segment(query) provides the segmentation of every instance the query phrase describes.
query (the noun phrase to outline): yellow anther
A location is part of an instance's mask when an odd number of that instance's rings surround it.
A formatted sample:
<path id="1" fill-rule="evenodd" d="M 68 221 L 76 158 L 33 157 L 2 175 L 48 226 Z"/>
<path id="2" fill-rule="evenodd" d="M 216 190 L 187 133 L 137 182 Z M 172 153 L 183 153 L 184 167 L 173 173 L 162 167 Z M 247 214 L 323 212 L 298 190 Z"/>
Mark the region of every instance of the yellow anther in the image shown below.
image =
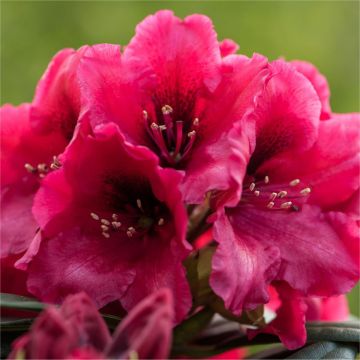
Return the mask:
<path id="1" fill-rule="evenodd" d="M 287 191 L 281 191 L 278 193 L 278 197 L 281 198 L 285 197 L 287 195 Z"/>
<path id="2" fill-rule="evenodd" d="M 132 237 L 133 235 L 136 231 L 134 227 L 130 227 L 126 230 L 128 231 L 126 232 L 128 237 Z"/>
<path id="3" fill-rule="evenodd" d="M 105 225 L 110 225 L 110 222 L 106 219 L 101 219 L 101 223 Z"/>
<path id="4" fill-rule="evenodd" d="M 161 110 L 162 110 L 162 112 L 164 115 L 169 114 L 173 112 L 173 108 L 169 105 L 164 105 Z"/>
<path id="5" fill-rule="evenodd" d="M 249 190 L 252 191 L 255 189 L 256 184 L 255 183 L 251 183 L 249 187 Z"/>
<path id="6" fill-rule="evenodd" d="M 283 209 L 290 208 L 292 206 L 292 202 L 290 200 L 289 202 L 285 202 L 280 205 L 281 208 Z"/>
<path id="7" fill-rule="evenodd" d="M 275 203 L 271 201 L 271 203 L 270 201 L 267 205 L 267 208 L 271 208 L 269 209 L 273 208 L 274 204 L 275 206 Z"/>
<path id="8" fill-rule="evenodd" d="M 196 135 L 196 131 L 194 130 L 190 131 L 187 135 L 188 137 L 192 137 Z"/>
<path id="9" fill-rule="evenodd" d="M 109 226 L 105 225 L 101 225 L 101 229 L 105 232 L 109 230 Z"/>
<path id="10" fill-rule="evenodd" d="M 155 123 L 153 123 L 155 122 L 151 123 L 151 128 L 156 130 L 160 127 Z"/>
<path id="11" fill-rule="evenodd" d="M 122 223 L 117 221 L 114 221 L 110 224 L 112 225 L 114 229 L 119 229 L 121 227 Z"/>
<path id="12" fill-rule="evenodd" d="M 277 194 L 278 193 L 274 192 L 272 194 L 271 192 L 270 199 L 271 201 L 275 200 L 276 196 L 277 198 Z"/>

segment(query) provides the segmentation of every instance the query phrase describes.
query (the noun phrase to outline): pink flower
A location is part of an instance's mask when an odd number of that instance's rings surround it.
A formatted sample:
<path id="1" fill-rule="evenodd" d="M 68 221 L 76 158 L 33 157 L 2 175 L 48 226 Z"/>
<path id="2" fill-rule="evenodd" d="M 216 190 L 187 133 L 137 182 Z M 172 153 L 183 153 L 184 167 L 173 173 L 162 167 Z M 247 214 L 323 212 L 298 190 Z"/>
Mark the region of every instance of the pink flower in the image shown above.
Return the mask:
<path id="1" fill-rule="evenodd" d="M 191 307 L 191 298 L 182 262 L 189 252 L 190 247 L 185 239 L 187 220 L 178 187 L 182 176 L 173 169 L 159 169 L 157 157 L 149 150 L 143 147 L 135 147 L 125 142 L 116 124 L 97 125 L 90 136 L 86 120 L 83 118 L 78 134 L 62 156 L 62 167 L 45 178 L 36 196 L 33 211 L 41 230 L 41 236 L 36 237 L 17 266 L 28 271 L 28 290 L 43 301 L 60 302 L 70 293 L 86 290 L 99 308 L 115 300 L 120 300 L 125 309 L 130 309 L 144 297 L 161 287 L 168 287 L 173 291 L 176 302 L 176 320 L 180 321 Z"/>
<path id="2" fill-rule="evenodd" d="M 261 88 L 266 71 L 267 59 L 259 54 L 251 57 L 232 55 L 237 49 L 237 45 L 229 40 L 219 44 L 211 22 L 207 17 L 200 15 L 192 15 L 181 21 L 169 11 L 160 11 L 150 16 L 137 26 L 135 36 L 121 54 L 118 46 L 107 45 L 95 46 L 86 52 L 79 71 L 81 75 L 84 103 L 88 104 L 89 115 L 93 126 L 99 123 L 115 122 L 119 126 L 127 141 L 135 145 L 144 145 L 157 154 L 163 167 L 171 167 L 186 172 L 181 188 L 187 203 L 200 203 L 207 191 L 214 189 L 226 189 L 236 184 L 237 167 L 231 167 L 233 172 L 229 172 L 229 163 L 237 160 L 240 155 L 233 151 L 231 142 L 235 142 L 241 148 L 241 138 L 233 136 L 231 130 L 234 122 L 240 119 L 253 107 L 254 97 Z"/>
<path id="3" fill-rule="evenodd" d="M 213 259 L 213 268 L 210 282 L 213 289 L 222 298 L 229 309 L 236 313 L 269 301 L 267 286 L 274 281 L 282 281 L 280 293 L 287 305 L 283 307 L 277 318 L 286 318 L 298 301 L 298 296 L 332 296 L 348 292 L 359 278 L 358 262 L 359 246 L 357 239 L 358 230 L 355 215 L 354 197 L 358 196 L 359 180 L 359 116 L 354 114 L 319 122 L 321 106 L 318 96 L 310 82 L 293 68 L 282 61 L 277 61 L 270 65 L 270 76 L 263 93 L 258 99 L 254 115 L 256 138 L 250 140 L 250 149 L 241 198 L 236 207 L 219 210 L 215 218 L 214 237 L 219 244 Z M 290 348 L 301 346 L 305 340 L 305 331 L 303 322 L 305 311 L 294 314 L 294 324 L 289 320 L 288 326 L 293 330 L 283 329 L 282 341 Z"/>
<path id="4" fill-rule="evenodd" d="M 112 338 L 104 321 L 89 297 L 84 293 L 68 296 L 59 309 L 50 306 L 39 315 L 29 332 L 16 340 L 13 344 L 13 349 L 8 359 L 16 359 L 20 357 L 24 359 L 95 359 L 118 358 L 128 359 L 134 353 L 141 359 L 148 359 L 167 358 L 171 342 L 173 315 L 171 292 L 166 289 L 162 289 L 143 300 L 137 305 L 119 325 Z"/>
<path id="5" fill-rule="evenodd" d="M 72 138 L 77 120 L 79 109 L 79 93 L 75 78 L 77 65 L 82 53 L 87 48 L 84 47 L 77 52 L 71 49 L 65 49 L 61 51 L 53 58 L 38 85 L 33 104 L 23 104 L 18 107 L 10 105 L 5 105 L 0 109 L 1 121 L 1 167 L 2 171 L 1 192 L 1 237 L 2 241 L 1 252 L 2 257 L 23 252 L 33 238 L 38 227 L 32 215 L 31 210 L 34 195 L 37 190 L 42 179 L 52 168 L 59 166 L 58 157 Z"/>

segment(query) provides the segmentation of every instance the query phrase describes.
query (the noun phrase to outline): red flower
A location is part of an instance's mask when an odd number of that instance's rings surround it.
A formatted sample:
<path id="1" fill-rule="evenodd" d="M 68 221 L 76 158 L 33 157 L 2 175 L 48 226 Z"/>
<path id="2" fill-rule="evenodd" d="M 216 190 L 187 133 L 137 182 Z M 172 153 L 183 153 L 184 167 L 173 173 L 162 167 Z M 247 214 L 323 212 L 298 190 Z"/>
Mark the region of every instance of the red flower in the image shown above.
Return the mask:
<path id="1" fill-rule="evenodd" d="M 298 299 L 294 294 L 325 296 L 337 295 L 349 291 L 359 278 L 357 228 L 354 214 L 357 210 L 354 202 L 359 186 L 359 116 L 355 115 L 319 122 L 320 112 L 320 102 L 310 82 L 290 66 L 280 60 L 270 65 L 271 75 L 263 94 L 259 98 L 254 114 L 256 129 L 256 140 L 249 142 L 254 145 L 251 151 L 244 176 L 242 196 L 236 207 L 219 210 L 214 225 L 214 238 L 219 244 L 213 259 L 213 269 L 211 277 L 211 285 L 215 292 L 224 299 L 226 306 L 236 314 L 270 300 L 266 285 L 274 281 L 284 281 L 288 290 L 281 292 L 291 308 Z M 299 318 L 300 324 L 295 325 L 288 321 L 292 331 L 283 330 L 287 340 L 282 339 L 288 347 L 301 346 L 305 340 L 304 329 L 301 336 L 295 329 L 304 327 Z M 285 306 L 277 318 L 289 316 Z"/>
<path id="2" fill-rule="evenodd" d="M 126 309 L 130 309 L 145 296 L 162 287 L 170 287 L 176 299 L 177 322 L 185 316 L 191 304 L 191 298 L 183 267 L 181 262 L 190 251 L 185 239 L 187 219 L 178 188 L 182 176 L 172 169 L 160 169 L 155 155 L 145 148 L 135 147 L 125 142 L 115 123 L 95 127 L 93 134 L 88 136 L 84 118 L 79 133 L 62 157 L 62 167 L 45 178 L 36 196 L 33 211 L 42 231 L 42 236 L 36 237 L 27 252 L 17 265 L 24 269 L 30 261 L 28 284 L 29 291 L 44 301 L 61 302 L 66 295 L 83 290 L 87 292 L 99 307 L 118 299 Z"/>
<path id="3" fill-rule="evenodd" d="M 29 332 L 18 339 L 13 344 L 13 350 L 8 359 L 16 359 L 20 357 L 24 359 L 95 359 L 118 358 L 126 359 L 135 354 L 139 359 L 153 359 L 164 358 L 168 356 L 171 340 L 173 317 L 173 313 L 171 292 L 166 289 L 163 289 L 141 301 L 120 324 L 112 337 L 104 321 L 89 297 L 84 293 L 68 296 L 59 309 L 50 306 L 39 315 Z"/>
<path id="4" fill-rule="evenodd" d="M 200 203 L 207 191 L 214 189 L 226 189 L 235 184 L 236 167 L 229 168 L 229 164 L 240 155 L 233 152 L 231 142 L 239 143 L 240 139 L 233 136 L 230 131 L 235 121 L 240 119 L 252 108 L 255 95 L 261 88 L 266 71 L 267 59 L 257 54 L 250 59 L 244 56 L 231 55 L 237 48 L 236 44 L 228 40 L 219 45 L 211 22 L 207 17 L 200 15 L 192 15 L 181 21 L 169 11 L 160 11 L 150 16 L 137 26 L 135 36 L 121 54 L 118 46 L 107 45 L 95 46 L 86 52 L 79 71 L 81 75 L 84 102 L 87 106 L 93 126 L 99 123 L 116 122 L 127 140 L 135 145 L 144 145 L 157 154 L 163 167 L 171 167 L 186 172 L 181 188 L 187 203 Z"/>

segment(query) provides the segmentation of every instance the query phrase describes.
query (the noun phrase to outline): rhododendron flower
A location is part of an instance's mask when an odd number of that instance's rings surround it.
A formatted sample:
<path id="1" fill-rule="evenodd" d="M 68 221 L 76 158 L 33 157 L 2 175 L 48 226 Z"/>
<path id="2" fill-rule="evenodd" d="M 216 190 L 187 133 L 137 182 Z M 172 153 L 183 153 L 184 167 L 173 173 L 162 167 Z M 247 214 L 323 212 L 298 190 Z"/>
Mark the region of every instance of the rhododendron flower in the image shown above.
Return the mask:
<path id="1" fill-rule="evenodd" d="M 291 308 L 300 296 L 329 296 L 341 294 L 350 290 L 359 278 L 358 257 L 357 225 L 353 215 L 356 209 L 347 207 L 346 213 L 343 205 L 356 196 L 359 185 L 359 116 L 351 115 L 319 122 L 321 105 L 318 97 L 311 83 L 291 66 L 282 61 L 277 61 L 270 65 L 270 76 L 263 93 L 259 96 L 254 114 L 256 140 L 250 139 L 250 150 L 241 198 L 236 207 L 218 211 L 214 225 L 214 238 L 219 244 L 213 259 L 213 269 L 210 282 L 215 292 L 224 299 L 225 305 L 236 314 L 245 309 L 250 309 L 269 300 L 267 285 L 275 280 L 284 282 L 280 296 L 287 300 Z M 304 319 L 305 306 L 303 313 L 293 311 L 301 325 L 288 321 L 292 331 L 285 330 L 282 340 L 290 348 L 302 345 L 305 340 Z M 283 307 L 284 317 L 288 317 L 287 308 Z M 334 184 L 339 185 L 334 192 Z"/>
<path id="2" fill-rule="evenodd" d="M 173 169 L 159 169 L 157 157 L 148 149 L 133 146 L 125 142 L 115 124 L 100 125 L 94 128 L 93 134 L 89 135 L 86 121 L 84 120 L 76 138 L 68 147 L 62 158 L 62 167 L 45 178 L 36 196 L 33 211 L 41 229 L 41 236 L 36 237 L 17 266 L 24 269 L 28 266 L 28 290 L 43 301 L 61 302 L 67 294 L 83 290 L 87 292 L 99 308 L 112 301 L 119 300 L 126 309 L 130 309 L 145 296 L 161 287 L 167 287 L 172 290 L 176 299 L 176 321 L 183 319 L 191 304 L 191 298 L 182 263 L 190 248 L 185 239 L 187 221 L 178 186 L 182 176 Z"/>
<path id="3" fill-rule="evenodd" d="M 89 297 L 84 293 L 68 296 L 59 309 L 50 306 L 39 315 L 29 332 L 18 339 L 13 344 L 13 350 L 8 359 L 104 359 L 108 358 L 115 359 L 126 359 L 134 357 L 141 359 L 158 359 L 167 358 L 171 342 L 173 315 L 172 293 L 166 289 L 162 289 L 141 301 L 127 316 L 119 325 L 112 337 L 104 321 Z"/>
<path id="4" fill-rule="evenodd" d="M 231 55 L 236 49 L 236 44 L 228 40 L 219 45 L 211 22 L 207 17 L 200 15 L 192 15 L 181 21 L 169 11 L 160 11 L 150 16 L 137 26 L 135 36 L 121 54 L 119 46 L 105 45 L 91 48 L 86 51 L 80 66 L 84 104 L 88 104 L 89 115 L 93 126 L 100 123 L 113 122 L 118 124 L 127 141 L 135 145 L 144 145 L 157 154 L 163 167 L 170 167 L 185 171 L 185 177 L 181 186 L 186 203 L 202 203 L 206 191 L 214 189 L 227 189 L 237 183 L 234 178 L 238 177 L 236 166 L 230 167 L 234 173 L 229 171 L 229 164 L 241 155 L 232 151 L 231 141 L 236 142 L 238 149 L 242 145 L 240 136 L 234 137 L 230 131 L 235 121 L 241 119 L 253 106 L 254 98 L 263 86 L 262 80 L 266 74 L 267 59 L 259 54 L 251 57 Z"/>
<path id="5" fill-rule="evenodd" d="M 0 110 L 1 132 L 1 167 L 2 171 L 1 182 L 1 238 L 2 242 L 1 251 L 1 257 L 23 252 L 33 238 L 38 227 L 31 212 L 33 197 L 38 188 L 41 181 L 49 171 L 59 166 L 58 155 L 62 153 L 69 142 L 72 138 L 76 124 L 79 111 L 79 92 L 75 75 L 78 63 L 82 53 L 87 48 L 84 47 L 77 52 L 71 49 L 65 49 L 59 52 L 52 60 L 37 87 L 33 104 L 23 104 L 18 107 L 10 105 L 4 105 Z"/>

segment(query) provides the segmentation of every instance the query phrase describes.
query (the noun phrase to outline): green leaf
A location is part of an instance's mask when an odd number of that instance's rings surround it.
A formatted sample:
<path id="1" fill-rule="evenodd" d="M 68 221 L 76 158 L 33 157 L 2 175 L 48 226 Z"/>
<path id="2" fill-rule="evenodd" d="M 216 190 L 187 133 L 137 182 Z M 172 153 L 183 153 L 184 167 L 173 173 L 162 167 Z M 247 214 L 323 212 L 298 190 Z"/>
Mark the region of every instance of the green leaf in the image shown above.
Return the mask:
<path id="1" fill-rule="evenodd" d="M 46 306 L 46 304 L 40 302 L 35 299 L 8 293 L 0 293 L 0 306 L 5 308 L 9 308 L 22 310 L 29 311 L 42 311 Z"/>
<path id="2" fill-rule="evenodd" d="M 360 336 L 360 322 L 350 322 L 332 323 L 328 322 L 322 323 L 306 323 L 308 341 L 328 341 L 351 342 L 359 342 Z"/>
<path id="3" fill-rule="evenodd" d="M 0 326 L 1 332 L 20 331 L 24 331 L 28 330 L 34 320 L 34 318 L 23 318 L 5 317 L 1 317 L 0 322 Z"/>

